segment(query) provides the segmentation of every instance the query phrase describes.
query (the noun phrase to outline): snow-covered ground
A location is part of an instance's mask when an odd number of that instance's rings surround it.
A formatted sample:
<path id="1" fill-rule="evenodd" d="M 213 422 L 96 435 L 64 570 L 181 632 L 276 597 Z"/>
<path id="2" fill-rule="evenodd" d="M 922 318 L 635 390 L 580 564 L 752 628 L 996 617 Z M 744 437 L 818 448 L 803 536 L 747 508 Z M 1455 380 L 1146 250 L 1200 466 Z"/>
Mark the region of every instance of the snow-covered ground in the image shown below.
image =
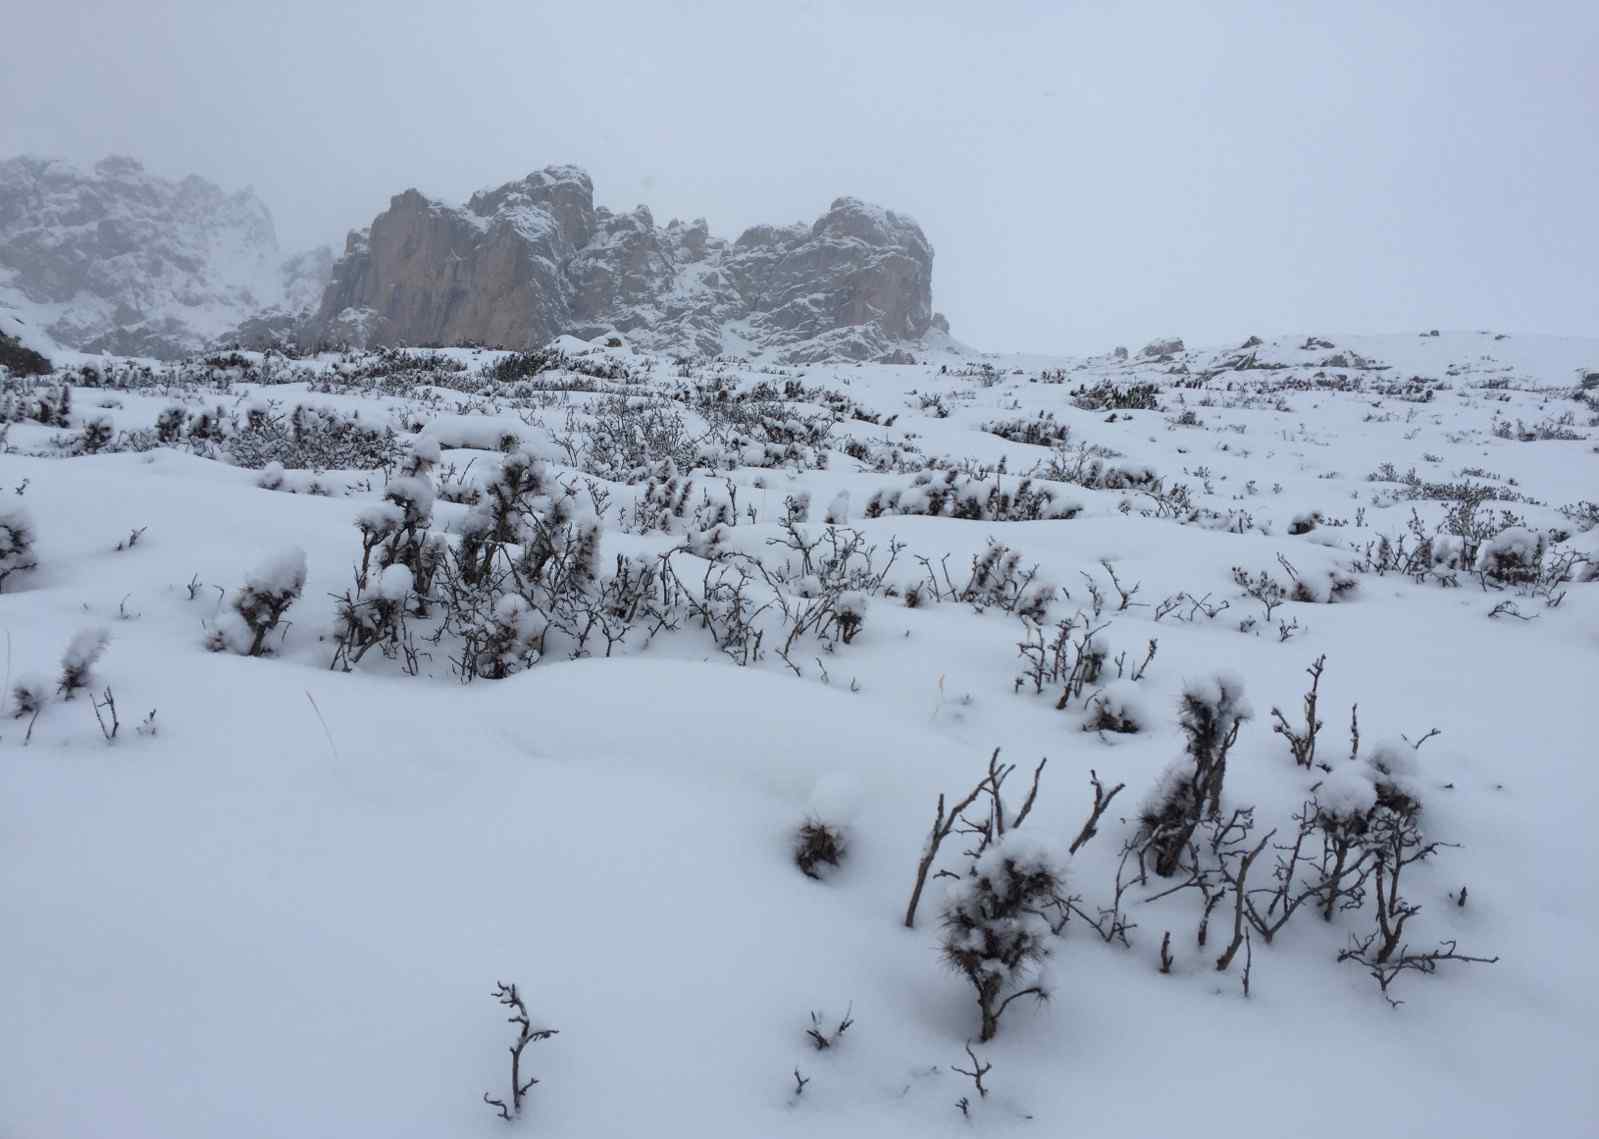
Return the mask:
<path id="1" fill-rule="evenodd" d="M 498 1135 L 505 1126 L 481 1097 L 508 1098 L 510 1026 L 493 990 L 513 981 L 550 1039 L 527 1045 L 522 1072 L 537 1075 L 515 1128 L 561 1136 L 1234 1135 L 1583 1136 L 1598 1118 L 1599 841 L 1592 704 L 1599 667 L 1599 396 L 1577 397 L 1599 340 L 1448 334 L 1306 338 L 1125 360 L 955 356 L 920 365 L 763 369 L 739 360 L 693 367 L 569 341 L 562 366 L 502 381 L 483 377 L 505 354 L 470 350 L 143 370 L 132 364 L 3 383 L 0 521 L 35 535 L 0 587 L 5 679 L 0 757 L 0 1135 L 32 1136 Z M 529 496 L 518 539 L 600 532 L 595 578 L 572 586 L 556 625 L 616 601 L 618 557 L 673 579 L 578 647 L 528 612 L 509 620 L 511 645 L 462 684 L 464 643 L 441 570 L 425 603 L 392 572 L 353 592 L 363 535 L 389 489 L 428 518 L 415 528 L 459 547 L 506 462 L 503 446 L 544 463 L 546 496 Z M 1071 907 L 1047 909 L 1049 960 L 1004 981 L 1051 997 L 1016 1001 L 984 1043 L 972 983 L 941 959 L 946 894 L 972 890 L 964 833 L 943 842 L 913 930 L 903 920 L 937 802 L 970 792 L 999 748 L 1012 820 L 1043 757 L 1036 805 L 1019 831 L 1062 869 Z M 1410 821 L 1438 851 L 1403 871 L 1404 951 L 1498 958 L 1400 974 L 1385 997 L 1365 966 L 1338 955 L 1377 928 L 1374 882 L 1325 921 L 1313 897 L 1268 944 L 1258 928 L 1223 972 L 1236 904 L 1224 878 L 1274 828 L 1245 886 L 1269 926 L 1274 865 L 1310 800 L 1330 810 L 1388 776 L 1422 804 Z M 1248 839 L 1211 850 L 1201 821 L 1195 864 L 1219 898 L 1201 949 L 1202 891 L 1136 868 L 1141 810 L 1185 747 L 1178 703 L 1220 674 L 1237 678 L 1252 709 L 1227 762 L 1221 819 L 1254 808 Z M 293 549 L 305 553 L 305 586 L 253 658 L 230 613 L 245 580 L 293 587 Z M 792 837 L 808 818 L 843 830 L 847 857 L 818 881 L 795 868 Z M 1105 652 L 1101 672 L 1065 699 L 1049 646 L 1061 627 Z M 1316 758 L 1300 768 L 1271 711 L 1301 732 L 1308 667 L 1323 656 Z M 110 643 L 72 699 L 58 693 L 64 651 L 83 629 L 105 629 Z M 346 590 L 362 627 L 393 630 L 347 672 L 334 631 Z M 1018 553 L 1017 575 L 985 589 L 971 568 L 995 541 Z M 1090 771 L 1119 792 L 1090 839 L 1067 855 L 1093 805 Z M 1287 893 L 1315 888 L 1324 834 L 1312 828 Z M 825 1051 L 806 1038 L 812 1012 L 849 1030 Z M 1098 707 L 1142 730 L 1084 731 Z M 935 517 L 921 476 L 956 486 Z M 728 614 L 741 575 L 750 633 Z M 969 1076 L 967 1045 L 988 1070 L 981 1097 Z M 859 547 L 830 571 L 824 557 L 859 534 Z M 349 455 L 378 456 L 370 465 L 307 470 Z M 1038 674 L 1019 650 L 1044 645 Z"/>

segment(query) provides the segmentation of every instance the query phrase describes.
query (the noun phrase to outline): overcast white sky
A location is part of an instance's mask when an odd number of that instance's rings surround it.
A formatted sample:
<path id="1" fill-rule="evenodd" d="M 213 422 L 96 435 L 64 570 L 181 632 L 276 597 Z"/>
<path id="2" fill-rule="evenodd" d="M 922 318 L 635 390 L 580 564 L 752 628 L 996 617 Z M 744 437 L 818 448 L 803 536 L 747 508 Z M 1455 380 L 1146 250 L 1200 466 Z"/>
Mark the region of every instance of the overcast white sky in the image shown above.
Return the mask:
<path id="1" fill-rule="evenodd" d="M 658 221 L 702 215 L 729 238 L 756 221 L 813 220 L 837 194 L 852 193 L 915 216 L 935 246 L 934 301 L 960 338 L 983 348 L 1089 351 L 1175 332 L 1196 343 L 1278 332 L 1394 331 L 1433 326 L 1599 334 L 1599 1 L 1204 3 L 839 2 L 733 3 L 356 0 L 58 0 L 15 4 L 4 18 L 5 62 L 0 71 L 0 154 L 36 153 L 90 162 L 107 153 L 129 153 L 163 176 L 196 172 L 229 188 L 253 185 L 274 212 L 284 250 L 341 240 L 409 185 L 451 200 L 557 161 L 589 169 L 600 205 L 649 204 Z"/>

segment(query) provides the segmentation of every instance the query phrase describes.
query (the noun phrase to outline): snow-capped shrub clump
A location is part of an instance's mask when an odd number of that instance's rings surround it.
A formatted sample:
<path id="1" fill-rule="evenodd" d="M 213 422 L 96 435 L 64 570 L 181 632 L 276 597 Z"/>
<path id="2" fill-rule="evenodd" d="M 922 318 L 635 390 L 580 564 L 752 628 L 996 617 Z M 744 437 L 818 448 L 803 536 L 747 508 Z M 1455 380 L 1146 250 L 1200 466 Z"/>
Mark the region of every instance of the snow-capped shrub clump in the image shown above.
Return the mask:
<path id="1" fill-rule="evenodd" d="M 1295 536 L 1307 534 L 1316 529 L 1321 525 L 1324 519 L 1321 512 L 1314 510 L 1296 513 L 1291 519 L 1288 528 L 1288 533 Z"/>
<path id="2" fill-rule="evenodd" d="M 1071 429 L 1069 425 L 1056 420 L 1053 412 L 1039 411 L 1035 416 L 993 420 L 982 424 L 978 429 L 1011 442 L 1047 447 L 1064 445 L 1070 437 Z"/>
<path id="3" fill-rule="evenodd" d="M 1082 730 L 1123 734 L 1132 734 L 1145 730 L 1151 722 L 1146 703 L 1132 681 L 1115 681 L 1092 696 L 1087 703 L 1087 715 L 1082 725 Z"/>
<path id="4" fill-rule="evenodd" d="M 1056 587 L 1039 579 L 1037 566 L 1022 570 L 1022 554 L 1003 543 L 990 539 L 982 554 L 974 556 L 971 575 L 958 597 L 980 611 L 993 606 L 1041 625 L 1047 619 L 1049 607 L 1057 593 Z"/>
<path id="5" fill-rule="evenodd" d="M 225 411 L 199 413 L 188 421 L 187 436 L 198 451 L 214 450 L 204 445 L 216 444 L 223 449 L 228 460 L 241 467 L 259 469 L 274 461 L 289 469 L 342 470 L 370 470 L 390 467 L 399 456 L 400 447 L 392 429 L 364 421 L 358 413 L 343 413 L 331 408 L 298 405 L 285 417 L 276 403 L 264 402 L 249 407 L 242 422 L 234 421 L 230 429 Z"/>
<path id="6" fill-rule="evenodd" d="M 849 645 L 864 626 L 868 605 L 868 599 L 864 593 L 857 591 L 847 591 L 838 595 L 833 606 L 834 618 L 844 643 Z"/>
<path id="7" fill-rule="evenodd" d="M 411 570 L 406 565 L 394 564 L 384 569 L 379 579 L 379 593 L 386 600 L 393 602 L 402 602 L 408 598 L 414 587 L 414 577 Z"/>
<path id="8" fill-rule="evenodd" d="M 409 476 L 426 476 L 442 460 L 442 447 L 435 437 L 424 432 L 412 440 L 407 450 L 406 458 L 402 466 L 402 473 Z"/>
<path id="9" fill-rule="evenodd" d="M 824 517 L 824 522 L 829 525 L 842 526 L 849 522 L 850 514 L 850 496 L 848 490 L 842 490 L 832 499 Z"/>
<path id="10" fill-rule="evenodd" d="M 1421 810 L 1420 766 L 1416 748 L 1407 742 L 1390 740 L 1377 743 L 1361 759 L 1373 784 L 1378 804 L 1405 815 L 1413 814 Z"/>
<path id="11" fill-rule="evenodd" d="M 336 646 L 331 665 L 349 672 L 372 647 L 379 647 L 387 657 L 396 655 L 404 637 L 407 605 L 413 594 L 414 580 L 411 569 L 403 564 L 392 564 L 383 569 L 374 589 L 359 584 L 353 594 L 348 591 L 338 598 L 332 637 Z"/>
<path id="12" fill-rule="evenodd" d="M 444 501 L 469 506 L 475 505 L 481 500 L 482 492 L 480 487 L 463 477 L 441 479 L 437 491 L 438 497 Z"/>
<path id="13" fill-rule="evenodd" d="M 1141 810 L 1141 828 L 1156 856 L 1155 869 L 1162 878 L 1174 873 L 1204 810 L 1219 814 L 1228 755 L 1243 723 L 1253 716 L 1249 705 L 1242 695 L 1242 681 L 1229 673 L 1218 673 L 1214 677 L 1187 684 L 1179 705 L 1179 723 L 1187 739 L 1187 760 L 1175 763 L 1166 771 Z"/>
<path id="14" fill-rule="evenodd" d="M 159 414 L 154 427 L 158 444 L 165 446 L 176 446 L 181 440 L 183 431 L 187 418 L 187 411 L 180 405 L 170 405 Z"/>
<path id="15" fill-rule="evenodd" d="M 285 612 L 302 593 L 307 573 L 306 555 L 302 549 L 290 548 L 268 558 L 247 576 L 245 584 L 228 599 L 228 610 L 221 615 L 207 639 L 207 647 L 214 651 L 230 651 L 251 656 L 260 656 L 268 651 L 267 639 L 280 622 Z"/>
<path id="16" fill-rule="evenodd" d="M 490 619 L 482 623 L 477 631 L 476 674 L 491 679 L 502 679 L 532 666 L 542 658 L 541 645 L 549 623 L 519 594 L 505 594 L 495 603 Z"/>
<path id="17" fill-rule="evenodd" d="M 409 475 L 391 479 L 385 488 L 384 498 L 398 513 L 397 521 L 378 547 L 378 566 L 404 565 L 412 572 L 414 590 L 420 595 L 427 595 L 442 551 L 440 543 L 428 534 L 435 503 L 435 491 L 427 475 Z M 364 514 L 357 524 L 363 528 L 363 544 L 375 530 L 369 531 L 366 524 L 382 521 L 382 517 L 374 514 Z M 366 558 L 360 578 L 364 588 Z"/>
<path id="18" fill-rule="evenodd" d="M 1493 581 L 1515 585 L 1535 583 L 1539 578 L 1546 550 L 1544 536 L 1523 527 L 1508 527 L 1479 547 L 1475 567 L 1477 571 Z"/>
<path id="19" fill-rule="evenodd" d="M 10 694 L 14 706 L 13 717 L 18 719 L 35 715 L 46 705 L 54 689 L 46 677 L 36 674 L 29 674 L 17 679 Z"/>
<path id="20" fill-rule="evenodd" d="M 1356 579 L 1353 575 L 1337 570 L 1328 570 L 1323 573 L 1311 573 L 1295 577 L 1287 594 L 1291 600 L 1304 603 L 1327 604 L 1346 599 L 1356 586 Z"/>
<path id="21" fill-rule="evenodd" d="M 256 486 L 262 489 L 275 491 L 283 488 L 285 481 L 285 469 L 280 462 L 274 461 L 267 464 L 262 469 L 256 480 Z"/>
<path id="22" fill-rule="evenodd" d="M 92 670 L 109 645 L 110 638 L 109 629 L 97 626 L 82 629 L 71 639 L 61 661 L 61 675 L 57 689 L 65 699 L 71 700 L 77 691 L 90 685 L 93 681 Z"/>
<path id="23" fill-rule="evenodd" d="M 1019 478 L 1010 489 L 1004 489 L 1002 478 L 977 478 L 952 469 L 939 475 L 927 471 L 917 475 L 909 487 L 878 490 L 868 501 L 864 515 L 870 519 L 893 514 L 938 516 L 972 520 L 1007 521 L 1075 518 L 1081 511 L 1081 504 L 1066 497 L 1060 487 L 1026 477 Z"/>
<path id="24" fill-rule="evenodd" d="M 6 580 L 14 574 L 20 574 L 37 568 L 37 562 L 33 549 L 36 533 L 31 513 L 25 507 L 0 508 L 0 592 L 4 589 Z"/>
<path id="25" fill-rule="evenodd" d="M 441 448 L 511 452 L 525 446 L 521 429 L 498 419 L 469 416 L 455 416 L 436 419 L 428 426 L 427 435 L 438 443 Z"/>
<path id="26" fill-rule="evenodd" d="M 83 422 L 76 446 L 77 453 L 87 455 L 97 454 L 111 444 L 115 433 L 111 420 L 105 416 L 95 416 Z"/>
<path id="27" fill-rule="evenodd" d="M 1042 911 L 1064 904 L 1065 874 L 1054 852 L 1044 843 L 1014 830 L 995 840 L 946 896 L 941 915 L 943 959 L 972 983 L 981 1015 L 980 1041 L 988 1041 L 995 1035 L 1001 1015 L 1013 1001 L 1028 994 L 1045 1000 L 1049 994 L 1037 974 L 1050 951 L 1051 928 Z"/>
<path id="28" fill-rule="evenodd" d="M 1347 761 L 1337 765 L 1322 782 L 1317 793 L 1317 803 L 1322 813 L 1330 819 L 1349 820 L 1364 818 L 1378 803 L 1378 794 L 1373 769 L 1370 765 L 1356 761 Z"/>

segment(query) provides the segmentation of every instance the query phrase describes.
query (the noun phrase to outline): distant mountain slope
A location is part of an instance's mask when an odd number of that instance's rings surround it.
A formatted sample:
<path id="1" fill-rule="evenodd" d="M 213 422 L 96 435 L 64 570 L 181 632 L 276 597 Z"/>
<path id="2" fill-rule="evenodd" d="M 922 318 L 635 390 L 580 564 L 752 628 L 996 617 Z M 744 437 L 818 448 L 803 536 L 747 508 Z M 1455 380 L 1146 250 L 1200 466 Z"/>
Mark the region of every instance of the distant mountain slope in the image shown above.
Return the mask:
<path id="1" fill-rule="evenodd" d="M 108 157 L 86 170 L 57 160 L 23 157 L 0 161 L 0 308 L 65 348 L 168 357 L 195 351 L 232 332 L 245 320 L 286 329 L 319 300 L 331 266 L 331 252 L 324 248 L 286 260 L 280 253 L 270 211 L 250 190 L 229 194 L 197 176 L 172 181 L 148 174 L 134 158 Z"/>

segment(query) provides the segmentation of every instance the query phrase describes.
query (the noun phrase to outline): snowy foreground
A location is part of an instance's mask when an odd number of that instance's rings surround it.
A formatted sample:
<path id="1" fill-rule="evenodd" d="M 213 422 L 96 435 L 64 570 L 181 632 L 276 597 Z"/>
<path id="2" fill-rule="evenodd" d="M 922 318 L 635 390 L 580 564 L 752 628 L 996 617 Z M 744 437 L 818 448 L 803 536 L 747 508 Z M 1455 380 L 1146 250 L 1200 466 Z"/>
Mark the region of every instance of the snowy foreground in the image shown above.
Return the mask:
<path id="1" fill-rule="evenodd" d="M 622 1136 L 1158 1135 L 1579 1136 L 1599 1120 L 1599 874 L 1593 701 L 1599 672 L 1599 393 L 1580 394 L 1599 341 L 1447 334 L 1293 340 L 1127 361 L 952 357 L 929 364 L 764 370 L 737 362 L 690 367 L 587 344 L 488 380 L 504 354 L 466 350 L 140 369 L 132 363 L 3 382 L 0 521 L 13 527 L 0 608 L 7 655 L 0 765 L 0 1135 L 17 1136 Z M 1012 824 L 1045 757 L 1033 811 L 989 852 L 1059 871 L 1059 893 L 995 934 L 1035 939 L 1001 991 L 1048 990 L 1011 1003 L 985 1043 L 972 980 L 946 963 L 941 915 L 972 901 L 972 833 L 941 845 L 912 930 L 903 919 L 940 793 L 952 806 L 976 787 L 998 747 Z M 1360 820 L 1351 858 L 1371 859 L 1382 802 L 1436 852 L 1403 868 L 1401 970 L 1387 991 L 1346 951 L 1379 930 L 1375 877 L 1322 914 L 1324 826 L 1291 858 L 1297 816 Z M 1196 762 L 1178 716 L 1184 691 L 1215 712 L 1219 674 L 1247 703 L 1212 822 L 1205 810 L 1171 877 L 1156 874 L 1147 821 Z M 494 566 L 526 566 L 537 541 L 554 543 L 539 579 L 464 586 L 458 564 L 510 462 L 534 472 Z M 526 1046 L 521 1072 L 539 1079 L 510 1125 L 482 1097 L 510 1100 L 509 1015 L 492 994 L 512 982 L 549 1038 Z M 1257 925 L 1224 971 L 1243 861 L 1272 830 L 1245 883 L 1263 926 L 1309 894 L 1268 945 Z M 807 819 L 843 832 L 846 857 L 813 881 L 795 867 L 794 834 Z M 304 587 L 257 647 L 237 590 L 294 590 L 304 552 Z M 1323 655 L 1316 754 L 1300 767 L 1271 710 L 1302 735 L 1309 666 Z M 1120 792 L 1076 855 L 1067 853 L 1094 805 L 1089 772 Z M 88 671 L 70 700 L 60 692 L 64 652 Z M 1484 963 L 1417 958 L 1449 942 Z M 977 573 L 992 541 L 1021 556 Z M 581 563 L 557 601 L 550 566 Z M 374 544 L 365 592 L 355 585 L 365 535 Z"/>

